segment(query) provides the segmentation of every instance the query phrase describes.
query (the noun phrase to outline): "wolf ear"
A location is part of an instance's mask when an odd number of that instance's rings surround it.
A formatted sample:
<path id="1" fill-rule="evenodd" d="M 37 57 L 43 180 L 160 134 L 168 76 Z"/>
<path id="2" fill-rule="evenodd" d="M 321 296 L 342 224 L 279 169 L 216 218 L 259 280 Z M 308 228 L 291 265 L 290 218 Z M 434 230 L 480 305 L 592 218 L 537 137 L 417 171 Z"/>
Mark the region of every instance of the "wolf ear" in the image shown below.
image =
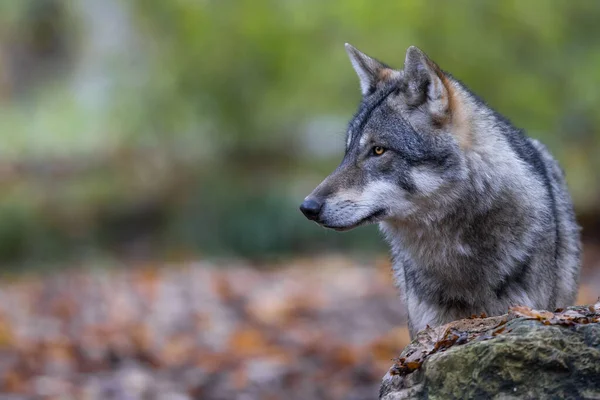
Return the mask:
<path id="1" fill-rule="evenodd" d="M 416 106 L 426 103 L 430 112 L 432 117 L 442 119 L 448 114 L 449 108 L 449 89 L 444 85 L 447 81 L 441 69 L 420 50 L 416 46 L 412 46 L 407 49 L 404 70 L 404 80 L 406 84 L 407 103 Z"/>
<path id="2" fill-rule="evenodd" d="M 359 77 L 361 90 L 362 94 L 364 95 L 368 94 L 379 80 L 380 72 L 387 68 L 387 66 L 375 59 L 370 57 L 355 48 L 346 42 L 345 47 L 353 67 Z"/>

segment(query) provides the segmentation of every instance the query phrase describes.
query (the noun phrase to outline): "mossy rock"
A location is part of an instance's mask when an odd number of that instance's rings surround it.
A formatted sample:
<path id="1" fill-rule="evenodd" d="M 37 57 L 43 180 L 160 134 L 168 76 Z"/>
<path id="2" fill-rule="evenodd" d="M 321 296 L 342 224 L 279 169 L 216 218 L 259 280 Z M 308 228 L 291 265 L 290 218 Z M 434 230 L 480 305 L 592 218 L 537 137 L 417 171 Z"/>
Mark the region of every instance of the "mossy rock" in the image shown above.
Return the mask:
<path id="1" fill-rule="evenodd" d="M 600 399 L 600 302 L 594 306 L 573 307 L 555 312 L 539 311 L 519 307 L 500 317 L 462 320 L 437 328 L 429 328 L 419 333 L 415 339 L 402 353 L 400 357 L 383 379 L 379 399 L 389 400 L 410 399 L 529 399 L 553 398 L 568 399 Z"/>

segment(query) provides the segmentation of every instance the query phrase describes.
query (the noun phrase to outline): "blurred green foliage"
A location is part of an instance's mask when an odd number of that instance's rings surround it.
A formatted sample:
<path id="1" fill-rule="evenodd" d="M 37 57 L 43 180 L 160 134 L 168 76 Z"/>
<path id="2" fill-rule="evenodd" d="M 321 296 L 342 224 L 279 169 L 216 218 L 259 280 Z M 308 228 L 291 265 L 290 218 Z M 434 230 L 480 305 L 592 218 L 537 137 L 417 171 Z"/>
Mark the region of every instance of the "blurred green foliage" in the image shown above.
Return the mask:
<path id="1" fill-rule="evenodd" d="M 57 180 L 34 169 L 19 175 L 18 185 L 5 184 L 7 195 L 0 203 L 0 258 L 8 261 L 31 257 L 52 258 L 85 250 L 149 241 L 150 253 L 166 254 L 193 253 L 262 257 L 291 252 L 323 251 L 339 248 L 382 248 L 372 228 L 346 234 L 328 233 L 303 220 L 297 209 L 298 202 L 340 161 L 345 125 L 359 101 L 358 83 L 342 46 L 347 41 L 371 55 L 401 69 L 406 47 L 416 45 L 516 124 L 547 144 L 564 165 L 579 211 L 597 212 L 600 195 L 600 114 L 596 110 L 600 102 L 600 1 L 531 0 L 387 1 L 374 3 L 366 0 L 298 1 L 255 0 L 219 1 L 156 0 L 106 1 L 103 14 L 89 9 L 89 0 L 26 0 L 0 4 L 0 66 L 10 65 L 11 48 L 25 48 L 45 61 L 50 56 L 22 38 L 43 21 L 33 11 L 51 1 L 63 15 L 49 30 L 58 37 L 67 37 L 62 74 L 39 80 L 34 89 L 19 95 L 13 85 L 3 86 L 0 73 L 0 128 L 4 137 L 0 155 L 14 163 L 40 162 L 44 171 L 58 163 L 68 170 Z M 105 53 L 98 49 L 86 10 L 102 23 L 118 14 L 121 30 L 113 31 L 116 51 Z M 99 95 L 80 88 L 93 79 L 101 80 Z M 17 79 L 5 74 L 5 82 Z"/>

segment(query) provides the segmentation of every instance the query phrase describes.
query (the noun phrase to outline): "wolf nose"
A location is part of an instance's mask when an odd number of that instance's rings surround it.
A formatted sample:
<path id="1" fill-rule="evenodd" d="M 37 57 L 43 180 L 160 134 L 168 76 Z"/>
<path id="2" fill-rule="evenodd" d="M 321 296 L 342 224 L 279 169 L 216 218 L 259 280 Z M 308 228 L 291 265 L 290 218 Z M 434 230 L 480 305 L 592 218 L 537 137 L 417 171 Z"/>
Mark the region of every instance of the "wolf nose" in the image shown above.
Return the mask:
<path id="1" fill-rule="evenodd" d="M 303 214 L 310 220 L 317 220 L 320 213 L 323 204 L 313 199 L 307 199 L 301 204 L 300 209 Z"/>

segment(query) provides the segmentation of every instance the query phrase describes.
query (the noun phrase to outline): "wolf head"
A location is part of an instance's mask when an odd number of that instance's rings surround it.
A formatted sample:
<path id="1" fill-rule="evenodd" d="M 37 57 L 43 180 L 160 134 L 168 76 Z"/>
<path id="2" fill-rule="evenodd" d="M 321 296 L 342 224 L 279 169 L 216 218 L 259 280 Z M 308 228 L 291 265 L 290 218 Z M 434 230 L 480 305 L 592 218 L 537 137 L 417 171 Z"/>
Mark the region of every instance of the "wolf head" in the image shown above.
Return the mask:
<path id="1" fill-rule="evenodd" d="M 341 164 L 305 199 L 300 208 L 306 217 L 328 228 L 344 231 L 364 224 L 389 220 L 403 220 L 416 216 L 423 216 L 459 195 L 460 182 L 468 178 L 463 152 L 470 144 L 466 102 L 460 84 L 445 73 L 421 51 L 413 46 L 407 50 L 403 71 L 393 69 L 346 44 L 351 63 L 359 77 L 362 99 L 359 109 L 349 124 L 347 131 L 345 154 Z"/>

